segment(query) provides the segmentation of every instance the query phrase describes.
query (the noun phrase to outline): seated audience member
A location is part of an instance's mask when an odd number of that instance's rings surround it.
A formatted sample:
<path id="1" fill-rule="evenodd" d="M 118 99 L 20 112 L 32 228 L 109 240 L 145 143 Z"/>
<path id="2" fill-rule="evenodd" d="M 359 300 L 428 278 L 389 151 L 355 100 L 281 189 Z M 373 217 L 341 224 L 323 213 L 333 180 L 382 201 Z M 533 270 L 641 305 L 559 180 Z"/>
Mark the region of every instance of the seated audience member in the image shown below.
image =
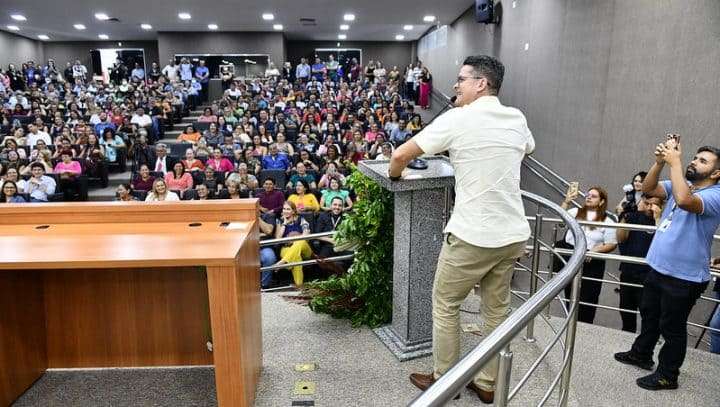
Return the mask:
<path id="1" fill-rule="evenodd" d="M 329 205 L 329 210 L 320 214 L 317 221 L 314 233 L 321 233 L 335 231 L 342 221 L 344 216 L 343 208 L 344 204 L 342 197 L 337 196 L 332 198 Z M 335 255 L 334 249 L 335 239 L 331 236 L 317 238 L 316 253 L 321 258 L 331 257 Z"/>
<path id="2" fill-rule="evenodd" d="M 221 182 L 218 182 L 215 170 L 211 166 L 206 166 L 204 173 L 204 178 L 203 182 L 210 190 L 218 192 L 222 189 L 223 186 Z"/>
<path id="3" fill-rule="evenodd" d="M 187 189 L 188 190 L 193 188 L 193 179 L 190 173 L 186 171 L 184 164 L 181 162 L 175 162 L 171 172 L 166 173 L 164 179 L 168 189 L 172 191 L 179 191 L 181 198 Z"/>
<path id="4" fill-rule="evenodd" d="M 294 156 L 295 151 L 291 143 L 287 142 L 284 133 L 278 133 L 276 137 L 276 141 L 275 145 L 277 146 L 280 153 L 289 156 Z"/>
<path id="5" fill-rule="evenodd" d="M 252 140 L 248 134 L 244 130 L 243 125 L 239 124 L 235 126 L 235 127 L 232 133 L 233 141 L 238 144 L 243 146 L 252 145 Z"/>
<path id="6" fill-rule="evenodd" d="M 27 157 L 25 150 L 22 148 L 18 148 L 18 143 L 15 139 L 11 138 L 6 138 L 4 141 L 4 146 L 0 152 L 0 160 L 6 161 L 8 158 L 10 152 L 15 152 L 19 159 L 26 159 Z"/>
<path id="7" fill-rule="evenodd" d="M 109 163 L 114 163 L 118 162 L 118 156 L 119 150 L 125 148 L 126 146 L 123 140 L 120 136 L 115 134 L 113 130 L 109 128 L 107 128 L 103 131 L 100 143 L 104 148 L 105 153 L 105 157 Z"/>
<path id="8" fill-rule="evenodd" d="M 608 223 L 615 223 L 606 215 L 607 203 L 607 193 L 602 187 L 592 187 L 587 191 L 584 205 L 580 208 L 568 208 L 570 204 L 580 193 L 572 185 L 567 191 L 565 199 L 560 206 L 579 221 L 592 221 Z M 582 226 L 585 235 L 588 252 L 603 253 L 608 253 L 613 251 L 617 245 L 615 229 L 609 228 Z M 579 300 L 586 303 L 597 304 L 602 286 L 601 281 L 583 280 L 580 287 Z M 582 272 L 583 277 L 589 277 L 597 279 L 603 279 L 605 268 L 605 260 L 586 258 Z M 597 307 L 586 305 L 580 305 L 578 312 L 578 320 L 582 322 L 593 323 Z M 556 247 L 573 249 L 574 245 L 574 239 L 570 232 L 567 232 L 563 241 L 556 243 Z M 553 260 L 553 269 L 558 271 L 562 266 L 558 260 Z M 571 287 L 567 285 L 565 293 L 569 299 Z"/>
<path id="9" fill-rule="evenodd" d="M 222 190 L 219 197 L 221 199 L 238 199 L 249 198 L 249 192 L 247 189 L 243 189 L 239 183 L 235 180 L 231 180 L 226 182 L 226 189 Z"/>
<path id="10" fill-rule="evenodd" d="M 297 163 L 303 163 L 307 171 L 315 171 L 316 173 L 320 171 L 319 166 L 315 162 L 310 152 L 305 150 L 301 150 L 298 156 Z"/>
<path id="11" fill-rule="evenodd" d="M 266 170 L 282 170 L 287 172 L 291 168 L 291 164 L 286 154 L 279 154 L 278 148 L 276 144 L 272 144 L 270 148 L 269 154 L 262 158 L 262 168 Z"/>
<path id="12" fill-rule="evenodd" d="M 27 145 L 31 148 L 34 148 L 38 140 L 43 140 L 47 146 L 52 143 L 52 141 L 48 133 L 42 131 L 38 128 L 36 124 L 31 123 L 27 125 L 28 129 L 26 145 Z"/>
<path id="13" fill-rule="evenodd" d="M 274 214 L 270 215 L 263 215 L 258 218 L 261 240 L 275 237 L 275 228 L 276 220 Z M 260 248 L 260 267 L 266 267 L 274 265 L 278 260 L 273 247 L 266 246 Z M 271 271 L 262 271 L 261 276 L 261 289 L 269 289 L 273 287 L 274 279 L 274 271 L 270 270 Z"/>
<path id="14" fill-rule="evenodd" d="M 319 212 L 320 206 L 314 194 L 309 193 L 309 186 L 306 181 L 300 180 L 296 182 L 295 193 L 289 196 L 287 200 L 293 203 L 299 212 Z"/>
<path id="15" fill-rule="evenodd" d="M 283 192 L 275 189 L 275 180 L 270 177 L 264 180 L 263 185 L 263 191 L 259 192 L 257 198 L 259 199 L 260 211 L 263 214 L 273 213 L 276 215 L 280 215 L 285 200 Z"/>
<path id="16" fill-rule="evenodd" d="M 202 159 L 207 159 L 212 153 L 211 149 L 208 146 L 207 142 L 204 137 L 201 137 L 198 142 L 194 148 L 195 155 L 199 158 Z"/>
<path id="17" fill-rule="evenodd" d="M 130 123 L 137 125 L 138 129 L 144 129 L 150 137 L 150 139 L 155 140 L 155 133 L 153 127 L 153 122 L 151 117 L 145 113 L 145 108 L 139 107 L 131 118 Z"/>
<path id="18" fill-rule="evenodd" d="M 138 200 L 132 193 L 133 191 L 131 185 L 126 183 L 122 183 L 117 186 L 116 192 L 116 196 L 115 201 L 127 202 L 138 201 Z"/>
<path id="19" fill-rule="evenodd" d="M 339 179 L 335 177 L 331 177 L 329 181 L 329 188 L 322 191 L 320 202 L 320 206 L 323 211 L 330 211 L 331 209 L 330 203 L 336 198 L 340 198 L 343 204 L 343 210 L 347 211 L 351 209 L 353 204 L 349 196 L 349 191 L 341 189 L 341 187 Z"/>
<path id="20" fill-rule="evenodd" d="M 247 147 L 243 152 L 243 162 L 247 165 L 248 171 L 253 174 L 259 174 L 262 169 L 261 163 L 259 159 L 253 155 L 252 147 Z"/>
<path id="21" fill-rule="evenodd" d="M 223 173 L 233 171 L 234 167 L 232 163 L 228 159 L 224 157 L 221 149 L 216 147 L 213 151 L 213 157 L 207 159 L 206 164 L 205 162 L 206 167 L 209 167 L 218 172 L 222 172 Z"/>
<path id="22" fill-rule="evenodd" d="M 253 156 L 258 157 L 262 160 L 262 157 L 266 156 L 268 152 L 268 148 L 264 146 L 261 139 L 259 135 L 254 135 L 252 138 L 252 152 Z"/>
<path id="23" fill-rule="evenodd" d="M 197 121 L 203 123 L 217 123 L 218 118 L 214 113 L 213 115 L 212 109 L 208 107 L 209 108 L 205 108 L 203 114 L 199 117 Z"/>
<path id="24" fill-rule="evenodd" d="M 167 185 L 163 179 L 157 178 L 153 183 L 152 189 L 148 193 L 144 202 L 174 201 L 178 201 L 180 200 L 177 194 L 171 191 L 167 187 Z"/>
<path id="25" fill-rule="evenodd" d="M 207 200 L 211 199 L 210 194 L 210 190 L 205 184 L 201 183 L 195 186 L 195 193 L 193 197 L 193 200 Z"/>
<path id="26" fill-rule="evenodd" d="M 15 182 L 18 188 L 18 193 L 23 193 L 25 185 L 25 181 L 19 178 L 19 171 L 15 168 L 10 167 L 5 169 L 5 173 L 4 176 L 0 177 L 0 191 L 4 182 L 9 181 Z"/>
<path id="27" fill-rule="evenodd" d="M 334 163 L 340 172 L 345 171 L 346 167 L 343 163 L 343 158 L 339 154 L 339 150 L 334 144 L 328 148 L 326 155 L 322 157 L 323 162 L 322 164 L 321 171 L 327 170 L 326 169 L 330 163 Z"/>
<path id="28" fill-rule="evenodd" d="M 254 190 L 258 188 L 258 182 L 257 178 L 253 174 L 249 174 L 247 164 L 241 162 L 239 163 L 236 171 L 228 174 L 225 182 L 231 181 L 235 181 L 240 184 L 242 189 L 250 190 Z"/>
<path id="29" fill-rule="evenodd" d="M 191 172 L 198 171 L 203 171 L 206 165 L 200 160 L 195 158 L 195 154 L 193 148 L 188 148 L 185 153 L 185 158 L 182 162 L 185 167 L 187 171 Z"/>
<path id="30" fill-rule="evenodd" d="M 373 123 L 369 126 L 369 130 L 365 133 L 365 138 L 364 138 L 367 143 L 373 143 L 375 140 L 378 134 L 380 134 L 380 130 L 377 123 Z"/>
<path id="31" fill-rule="evenodd" d="M 80 162 L 72 160 L 72 154 L 71 150 L 63 150 L 60 155 L 61 160 L 56 165 L 53 172 L 59 177 L 59 183 L 63 193 L 65 201 L 71 201 L 76 196 L 80 196 L 80 182 L 79 178 L 82 173 Z"/>
<path id="32" fill-rule="evenodd" d="M 167 147 L 164 143 L 159 143 L 155 145 L 155 156 L 152 161 L 153 163 L 154 172 L 162 173 L 164 177 L 164 175 L 173 168 L 174 160 L 173 158 L 167 155 Z"/>
<path id="33" fill-rule="evenodd" d="M 336 143 L 334 136 L 328 136 L 323 144 L 318 147 L 317 155 L 322 157 L 326 156 L 330 154 L 330 150 L 334 149 L 335 154 L 339 156 L 341 151 L 340 145 Z"/>
<path id="34" fill-rule="evenodd" d="M 218 146 L 221 150 L 224 157 L 233 157 L 235 150 L 242 148 L 242 146 L 234 142 L 233 138 L 231 134 L 226 134 L 223 138 L 223 143 Z"/>
<path id="35" fill-rule="evenodd" d="M 209 145 L 215 146 L 221 143 L 223 139 L 223 132 L 220 131 L 216 123 L 210 123 L 209 128 L 203 133 L 203 137 Z"/>
<path id="36" fill-rule="evenodd" d="M 31 202 L 48 202 L 49 195 L 54 194 L 56 187 L 56 183 L 53 178 L 45 175 L 45 169 L 43 165 L 39 163 L 30 163 L 31 173 L 31 177 L 26 181 L 24 190 L 23 192 L 30 195 Z"/>
<path id="37" fill-rule="evenodd" d="M 44 149 L 39 151 L 34 149 L 33 152 L 38 152 L 38 153 L 33 162 L 37 162 L 42 164 L 45 169 L 45 173 L 53 173 L 52 154 L 49 149 Z M 21 171 L 21 175 L 26 175 L 30 174 L 30 166 L 25 166 Z"/>
<path id="38" fill-rule="evenodd" d="M 345 183 L 345 176 L 338 171 L 338 166 L 335 162 L 331 162 L 325 167 L 325 171 L 320 180 L 318 184 L 318 188 L 323 189 L 328 188 L 329 184 L 329 180 L 332 178 L 337 178 L 340 182 L 342 187 Z"/>
<path id="39" fill-rule="evenodd" d="M 628 210 L 621 213 L 620 223 L 655 226 L 659 224 L 664 202 L 658 197 L 640 197 L 634 207 L 625 206 Z M 616 235 L 621 255 L 645 258 L 650 247 L 654 234 L 643 231 L 636 231 L 624 229 L 616 229 Z M 642 285 L 651 267 L 646 264 L 638 264 L 621 262 L 619 268 L 620 272 L 620 282 Z M 619 309 L 638 310 L 642 294 L 642 288 L 620 285 L 620 294 Z M 637 314 L 621 311 L 622 330 L 636 333 Z"/>
<path id="40" fill-rule="evenodd" d="M 392 156 L 393 148 L 392 144 L 388 142 L 384 143 L 383 142 L 381 149 L 382 149 L 381 153 L 376 156 L 374 160 L 390 160 L 391 156 Z"/>
<path id="41" fill-rule="evenodd" d="M 424 126 L 421 116 L 419 114 L 415 114 L 407 125 L 407 129 L 409 130 L 414 134 L 420 131 Z"/>
<path id="42" fill-rule="evenodd" d="M 288 201 L 284 203 L 281 217 L 276 221 L 275 234 L 275 238 L 282 238 L 310 234 L 310 226 L 308 222 L 300 216 L 298 211 L 294 203 Z M 312 255 L 312 250 L 307 240 L 297 240 L 281 248 L 280 253 L 280 260 L 274 265 L 280 265 L 297 262 L 310 258 Z M 295 287 L 302 287 L 304 278 L 302 266 L 295 266 L 291 268 Z"/>
<path id="43" fill-rule="evenodd" d="M 2 189 L 0 189 L 0 203 L 25 203 L 27 202 L 19 193 L 17 184 L 13 181 L 7 180 L 2 184 Z"/>
<path id="44" fill-rule="evenodd" d="M 152 190 L 153 184 L 155 180 L 154 176 L 150 174 L 149 166 L 145 165 L 141 165 L 138 173 L 133 179 L 131 183 L 132 190 L 137 190 L 148 191 Z"/>
<path id="45" fill-rule="evenodd" d="M 397 146 L 403 144 L 408 138 L 412 137 L 412 130 L 408 129 L 405 120 L 401 119 L 398 124 L 398 127 L 393 130 L 390 134 L 390 142 Z"/>
<path id="46" fill-rule="evenodd" d="M 194 144 L 196 144 L 202 136 L 194 127 L 193 125 L 188 125 L 182 133 L 177 137 L 177 141 Z"/>
<path id="47" fill-rule="evenodd" d="M 286 186 L 286 188 L 291 190 L 294 189 L 297 183 L 302 180 L 308 185 L 310 190 L 315 190 L 317 187 L 316 183 L 315 178 L 312 174 L 308 173 L 305 164 L 300 161 L 296 166 L 296 173 L 291 176 L 289 181 Z"/>

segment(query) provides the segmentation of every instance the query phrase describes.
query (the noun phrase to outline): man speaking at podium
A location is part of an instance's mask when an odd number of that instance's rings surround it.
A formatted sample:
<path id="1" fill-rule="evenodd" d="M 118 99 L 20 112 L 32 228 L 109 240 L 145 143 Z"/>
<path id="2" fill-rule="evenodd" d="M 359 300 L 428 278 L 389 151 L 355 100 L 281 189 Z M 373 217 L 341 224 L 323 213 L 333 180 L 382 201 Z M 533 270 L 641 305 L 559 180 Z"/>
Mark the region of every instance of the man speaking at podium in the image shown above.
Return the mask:
<path id="1" fill-rule="evenodd" d="M 402 172 L 409 162 L 423 154 L 435 154 L 448 151 L 455 173 L 456 200 L 452 215 L 444 231 L 445 239 L 439 256 L 432 294 L 434 372 L 430 374 L 414 373 L 409 378 L 415 386 L 424 390 L 456 363 L 460 353 L 459 310 L 461 304 L 476 284 L 480 285 L 482 312 L 485 336 L 504 321 L 509 312 L 511 279 L 515 261 L 522 253 L 531 231 L 524 213 L 520 189 L 520 167 L 524 155 L 533 152 L 535 143 L 524 116 L 518 109 L 502 105 L 497 97 L 504 75 L 504 67 L 500 61 L 489 56 L 470 56 L 464 61 L 454 86 L 456 107 L 439 117 L 393 153 L 390 163 L 389 176 L 392 181 L 400 181 Z M 492 403 L 498 363 L 497 356 L 485 366 L 468 386 L 486 403 Z"/>

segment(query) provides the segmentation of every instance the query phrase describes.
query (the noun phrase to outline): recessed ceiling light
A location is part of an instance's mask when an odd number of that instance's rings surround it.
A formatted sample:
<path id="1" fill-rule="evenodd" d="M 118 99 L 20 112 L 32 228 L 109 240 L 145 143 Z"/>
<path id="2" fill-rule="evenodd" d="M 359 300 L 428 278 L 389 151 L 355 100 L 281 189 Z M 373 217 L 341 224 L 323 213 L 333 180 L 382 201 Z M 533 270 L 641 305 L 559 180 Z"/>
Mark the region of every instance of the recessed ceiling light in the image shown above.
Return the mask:
<path id="1" fill-rule="evenodd" d="M 95 13 L 95 15 L 94 15 L 96 19 L 103 21 L 109 20 L 110 18 L 106 13 L 98 12 L 100 13 Z"/>
<path id="2" fill-rule="evenodd" d="M 182 12 L 178 14 L 178 17 L 183 20 L 187 20 L 191 19 L 191 15 L 189 13 L 185 12 Z"/>
<path id="3" fill-rule="evenodd" d="M 141 24 L 140 27 L 144 30 L 151 30 L 153 28 L 152 25 L 145 23 L 143 24 Z"/>
<path id="4" fill-rule="evenodd" d="M 37 36 L 39 39 L 44 40 L 49 40 L 50 37 L 49 36 L 44 34 L 41 34 Z"/>
<path id="5" fill-rule="evenodd" d="M 347 24 L 343 24 L 339 26 L 340 30 L 349 30 L 350 26 Z"/>
<path id="6" fill-rule="evenodd" d="M 266 21 L 274 20 L 274 15 L 271 13 L 263 13 L 262 16 L 263 20 L 268 20 Z"/>
<path id="7" fill-rule="evenodd" d="M 396 35 L 395 38 L 396 40 L 401 41 L 405 39 L 405 36 L 400 34 Z"/>
<path id="8" fill-rule="evenodd" d="M 7 28 L 12 31 L 18 31 L 21 29 L 18 26 L 14 25 L 7 25 Z"/>
<path id="9" fill-rule="evenodd" d="M 405 25 L 404 24 L 403 29 L 407 31 L 413 30 L 414 26 L 412 25 Z"/>
<path id="10" fill-rule="evenodd" d="M 99 34 L 98 37 L 99 39 L 104 40 L 108 40 L 109 38 L 110 37 L 106 34 Z"/>
<path id="11" fill-rule="evenodd" d="M 346 21 L 354 21 L 355 19 L 355 15 L 353 14 L 348 13 L 343 16 L 343 19 Z"/>
<path id="12" fill-rule="evenodd" d="M 426 15 L 425 17 L 424 15 L 423 21 L 428 22 L 434 22 L 436 18 L 435 16 L 431 15 Z"/>
<path id="13" fill-rule="evenodd" d="M 26 21 L 27 19 L 24 15 L 18 14 L 12 14 L 11 17 L 13 20 L 18 21 Z"/>
<path id="14" fill-rule="evenodd" d="M 344 34 L 339 34 L 338 37 L 338 39 L 343 40 L 344 40 L 348 37 Z"/>
<path id="15" fill-rule="evenodd" d="M 283 30 L 283 28 L 284 28 L 282 24 L 274 24 L 273 27 L 274 30 Z"/>
<path id="16" fill-rule="evenodd" d="M 77 30 L 85 30 L 86 28 L 86 26 L 82 24 L 74 24 L 73 27 Z"/>
<path id="17" fill-rule="evenodd" d="M 218 29 L 218 25 L 216 24 L 208 24 L 208 29 L 212 30 L 216 30 Z"/>

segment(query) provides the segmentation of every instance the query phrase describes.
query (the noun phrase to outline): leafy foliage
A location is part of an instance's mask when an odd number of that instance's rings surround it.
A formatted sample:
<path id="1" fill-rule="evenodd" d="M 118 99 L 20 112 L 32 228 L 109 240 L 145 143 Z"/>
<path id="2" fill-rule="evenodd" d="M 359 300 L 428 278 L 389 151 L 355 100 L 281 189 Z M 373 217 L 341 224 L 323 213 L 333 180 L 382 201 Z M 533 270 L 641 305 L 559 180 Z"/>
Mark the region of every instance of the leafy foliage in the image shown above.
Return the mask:
<path id="1" fill-rule="evenodd" d="M 375 327 L 390 322 L 392 314 L 393 219 L 393 195 L 381 187 L 374 181 L 353 167 L 347 183 L 356 193 L 358 198 L 352 212 L 347 215 L 339 226 L 335 237 L 336 247 L 355 247 L 355 256 L 350 270 L 344 275 L 331 277 L 324 281 L 310 283 L 306 285 L 306 294 L 310 296 L 310 308 L 316 312 L 329 314 L 335 317 L 350 319 L 354 326 L 364 325 Z"/>

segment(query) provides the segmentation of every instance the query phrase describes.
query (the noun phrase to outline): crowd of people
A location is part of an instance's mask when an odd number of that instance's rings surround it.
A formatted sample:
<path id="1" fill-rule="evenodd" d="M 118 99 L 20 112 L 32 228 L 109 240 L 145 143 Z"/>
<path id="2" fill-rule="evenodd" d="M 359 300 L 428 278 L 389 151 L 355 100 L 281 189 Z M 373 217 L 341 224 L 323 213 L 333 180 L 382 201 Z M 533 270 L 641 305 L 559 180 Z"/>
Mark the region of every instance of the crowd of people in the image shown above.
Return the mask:
<path id="1" fill-rule="evenodd" d="M 68 64 L 68 72 L 58 72 L 52 59 L 42 68 L 29 61 L 18 70 L 12 63 L 0 77 L 0 113 L 2 202 L 39 202 L 86 199 L 88 187 L 107 186 L 109 171 L 131 169 L 132 177 L 117 187 L 116 199 L 124 201 L 141 200 L 146 201 L 260 198 L 262 220 L 274 228 L 266 234 L 280 237 L 337 227 L 344 213 L 353 207 L 354 193 L 344 184 L 351 167 L 361 160 L 389 159 L 394 149 L 423 128 L 423 119 L 414 106 L 419 101 L 422 108 L 429 108 L 430 74 L 419 62 L 407 68 L 413 83 L 395 67 L 387 72 L 380 61 L 371 61 L 364 67 L 352 58 L 344 67 L 331 55 L 327 62 L 316 58 L 312 66 L 303 58 L 296 67 L 286 62 L 280 70 L 270 63 L 264 77 L 234 78 L 221 71 L 224 93 L 220 99 L 206 102 L 209 72 L 203 61 L 171 60 L 161 69 L 155 62 L 147 72 L 138 65 L 131 71 L 119 58 L 110 70 L 108 83 L 92 78 L 79 60 Z M 297 261 L 313 254 L 302 242 L 272 253 L 264 249 L 263 266 Z M 196 122 L 189 123 L 173 143 L 163 142 L 164 132 L 203 103 L 207 103 Z M 291 269 L 295 285 L 303 284 L 302 268 Z M 264 288 L 271 287 L 273 274 L 263 275 Z M 315 245 L 323 246 L 326 256 L 328 242 L 317 241 Z"/>

